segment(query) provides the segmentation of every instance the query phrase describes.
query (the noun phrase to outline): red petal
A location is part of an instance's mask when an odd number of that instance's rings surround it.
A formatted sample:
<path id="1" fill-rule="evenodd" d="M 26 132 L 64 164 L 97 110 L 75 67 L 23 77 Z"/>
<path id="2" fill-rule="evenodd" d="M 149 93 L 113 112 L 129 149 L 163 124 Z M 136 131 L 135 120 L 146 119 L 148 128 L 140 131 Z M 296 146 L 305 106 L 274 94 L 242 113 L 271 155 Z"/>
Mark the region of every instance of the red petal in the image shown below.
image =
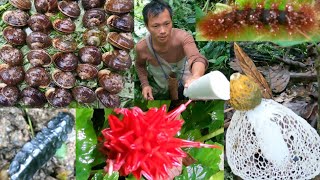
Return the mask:
<path id="1" fill-rule="evenodd" d="M 111 129 L 113 130 L 118 129 L 122 129 L 124 125 L 123 124 L 117 117 L 113 115 L 109 115 L 109 124 Z"/>

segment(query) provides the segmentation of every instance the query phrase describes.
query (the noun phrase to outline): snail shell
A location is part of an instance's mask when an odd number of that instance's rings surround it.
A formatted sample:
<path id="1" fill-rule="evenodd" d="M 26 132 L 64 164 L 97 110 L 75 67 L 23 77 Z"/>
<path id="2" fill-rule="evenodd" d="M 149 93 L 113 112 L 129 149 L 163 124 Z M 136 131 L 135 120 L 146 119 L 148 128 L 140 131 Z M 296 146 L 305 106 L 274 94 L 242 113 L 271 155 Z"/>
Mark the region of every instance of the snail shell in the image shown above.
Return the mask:
<path id="1" fill-rule="evenodd" d="M 82 0 L 82 5 L 85 10 L 89 10 L 90 9 L 102 7 L 104 3 L 104 0 Z"/>
<path id="2" fill-rule="evenodd" d="M 51 57 L 50 56 L 45 50 L 41 49 L 36 49 L 38 50 L 32 50 L 28 52 L 27 57 L 28 60 L 32 66 L 39 66 L 46 67 L 50 65 L 52 61 Z"/>
<path id="3" fill-rule="evenodd" d="M 17 87 L 13 86 L 9 86 L 3 83 L 1 83 L 0 86 L 0 105 L 3 106 L 14 106 L 18 100 L 19 96 L 19 89 Z"/>
<path id="4" fill-rule="evenodd" d="M 80 78 L 80 79 L 84 80 L 88 80 L 93 79 L 97 77 L 98 71 L 97 67 L 90 64 L 78 64 L 78 66 L 76 70 L 78 75 Z"/>
<path id="5" fill-rule="evenodd" d="M 56 31 L 67 34 L 73 33 L 75 31 L 76 27 L 75 23 L 70 19 L 58 19 L 54 20 L 52 24 L 53 24 L 53 27 Z"/>
<path id="6" fill-rule="evenodd" d="M 49 33 L 52 28 L 52 25 L 50 20 L 49 17 L 43 14 L 35 14 L 31 16 L 28 21 L 28 26 L 33 30 L 31 31 L 46 33 L 46 34 Z"/>
<path id="7" fill-rule="evenodd" d="M 29 0 L 9 0 L 10 4 L 19 9 L 23 10 L 27 10 L 31 9 L 31 1 Z"/>
<path id="8" fill-rule="evenodd" d="M 44 93 L 37 89 L 32 87 L 26 87 L 26 88 L 22 90 L 21 95 L 22 100 L 23 104 L 32 107 L 41 107 L 46 103 L 46 99 Z"/>
<path id="9" fill-rule="evenodd" d="M 40 32 L 33 32 L 29 34 L 26 39 L 28 47 L 31 49 L 44 49 L 49 47 L 50 45 L 51 47 L 51 39 L 47 34 Z"/>
<path id="10" fill-rule="evenodd" d="M 131 67 L 132 63 L 131 57 L 130 56 L 128 52 L 124 50 L 115 50 L 111 52 L 107 52 L 103 54 L 102 59 L 105 65 L 108 67 L 112 68 L 112 69 L 120 71 L 127 70 Z"/>
<path id="11" fill-rule="evenodd" d="M 25 73 L 23 67 L 21 66 L 10 66 L 6 64 L 1 64 L 0 67 L 0 77 L 1 81 L 10 86 L 14 86 L 20 83 L 24 80 Z"/>
<path id="12" fill-rule="evenodd" d="M 26 41 L 26 34 L 22 29 L 16 28 L 9 26 L 3 30 L 3 35 L 7 42 L 12 45 L 24 45 Z"/>
<path id="13" fill-rule="evenodd" d="M 134 26 L 134 21 L 131 15 L 129 13 L 121 16 L 116 15 L 112 15 L 107 19 L 107 23 L 109 27 L 118 31 L 131 32 L 133 32 Z"/>
<path id="14" fill-rule="evenodd" d="M 11 66 L 21 66 L 23 63 L 23 56 L 22 51 L 9 45 L 4 45 L 0 50 L 0 59 L 4 62 Z"/>
<path id="15" fill-rule="evenodd" d="M 98 88 L 97 88 L 95 92 L 96 92 L 97 97 L 99 100 L 105 107 L 110 108 L 115 108 L 120 106 L 120 99 L 118 95 L 116 94 L 112 94 L 110 93 L 106 90 L 100 87 Z"/>
<path id="16" fill-rule="evenodd" d="M 124 33 L 110 32 L 107 38 L 109 43 L 114 46 L 120 49 L 127 50 L 129 51 L 130 50 L 134 47 L 134 42 L 131 33 Z"/>
<path id="17" fill-rule="evenodd" d="M 79 58 L 73 53 L 56 53 L 53 57 L 54 64 L 55 64 L 57 68 L 63 71 L 72 71 L 76 69 L 77 67 Z"/>
<path id="18" fill-rule="evenodd" d="M 102 55 L 99 49 L 100 48 L 98 48 L 94 46 L 86 46 L 80 49 L 78 54 L 79 54 L 80 61 L 83 63 L 87 63 L 95 65 L 99 65 L 101 63 L 102 59 Z"/>
<path id="19" fill-rule="evenodd" d="M 65 107 L 69 105 L 71 103 L 72 99 L 72 95 L 67 89 L 59 88 L 51 88 L 47 90 L 45 94 L 46 98 L 51 105 L 55 107 Z"/>
<path id="20" fill-rule="evenodd" d="M 33 67 L 26 71 L 26 73 L 25 80 L 29 86 L 34 87 L 47 87 L 50 83 L 50 77 L 46 70 L 44 68 L 40 67 Z"/>
<path id="21" fill-rule="evenodd" d="M 134 6 L 133 0 L 107 0 L 104 6 L 105 11 L 110 14 L 121 14 L 128 13 L 132 11 Z"/>
<path id="22" fill-rule="evenodd" d="M 44 14 L 45 13 L 49 12 L 53 12 L 57 11 L 58 7 L 58 1 L 56 0 L 34 0 L 34 5 L 36 9 L 37 12 L 40 13 Z"/>
<path id="23" fill-rule="evenodd" d="M 73 2 L 61 1 L 58 3 L 58 8 L 60 11 L 61 12 L 66 16 L 70 17 L 71 18 L 77 18 L 80 14 L 80 8 L 77 2 Z"/>
<path id="24" fill-rule="evenodd" d="M 84 15 L 82 20 L 84 27 L 88 28 L 92 28 L 101 26 L 105 24 L 106 20 L 106 15 L 104 11 L 100 9 L 89 9 Z"/>
<path id="25" fill-rule="evenodd" d="M 78 43 L 77 45 L 77 43 L 72 37 L 68 36 L 67 37 L 61 36 L 62 37 L 54 38 L 52 41 L 52 45 L 57 49 L 63 52 L 72 52 L 76 51 Z"/>
<path id="26" fill-rule="evenodd" d="M 101 87 L 102 87 L 109 92 L 113 94 L 119 93 L 123 88 L 123 83 L 122 76 L 116 73 L 110 72 L 109 70 L 105 69 L 98 71 L 98 80 Z"/>
<path id="27" fill-rule="evenodd" d="M 72 89 L 70 88 L 74 87 L 76 80 L 74 76 L 71 72 L 66 72 L 59 70 L 55 70 L 52 74 L 52 79 L 54 80 L 55 84 L 62 88 L 68 89 Z"/>
<path id="28" fill-rule="evenodd" d="M 72 89 L 72 94 L 75 100 L 80 103 L 92 103 L 96 100 L 96 96 L 94 91 L 91 89 L 85 86 L 77 86 Z"/>
<path id="29" fill-rule="evenodd" d="M 28 18 L 29 20 L 29 16 L 25 11 L 19 10 L 11 10 L 3 13 L 2 20 L 7 24 L 11 26 L 20 27 L 26 26 L 27 24 Z"/>
<path id="30" fill-rule="evenodd" d="M 103 46 L 105 44 L 106 40 L 106 33 L 102 30 L 100 30 L 95 28 L 93 29 L 89 29 L 84 32 L 83 37 L 83 41 L 85 45 L 92 46 Z"/>

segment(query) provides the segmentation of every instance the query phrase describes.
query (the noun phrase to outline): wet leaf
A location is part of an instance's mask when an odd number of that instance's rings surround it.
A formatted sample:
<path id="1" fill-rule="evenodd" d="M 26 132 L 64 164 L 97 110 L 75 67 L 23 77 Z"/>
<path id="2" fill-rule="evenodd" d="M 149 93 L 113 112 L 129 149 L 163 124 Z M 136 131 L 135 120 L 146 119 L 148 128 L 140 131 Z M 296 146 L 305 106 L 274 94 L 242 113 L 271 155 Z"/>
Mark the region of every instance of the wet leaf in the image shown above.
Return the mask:
<path id="1" fill-rule="evenodd" d="M 98 171 L 100 172 L 95 173 L 93 177 L 92 176 L 91 180 L 103 180 L 104 175 L 104 171 L 102 170 Z"/>
<path id="2" fill-rule="evenodd" d="M 200 138 L 202 136 L 200 130 L 198 129 L 192 129 L 194 130 L 190 130 L 181 134 L 179 137 L 179 138 L 188 140 L 193 141 Z"/>
<path id="3" fill-rule="evenodd" d="M 100 145 L 98 141 L 98 148 L 96 148 L 93 152 L 93 157 L 95 157 L 94 162 L 91 164 L 92 166 L 93 167 L 97 165 L 99 165 L 103 163 L 105 163 L 106 159 L 106 156 L 102 153 L 99 151 L 99 148 L 101 144 Z M 104 116 L 105 118 L 104 123 L 102 129 L 108 128 L 109 126 L 108 116 L 113 113 L 113 109 L 109 108 L 105 108 L 107 109 L 104 109 Z M 101 134 L 101 132 L 98 132 L 97 134 L 98 138 Z"/>
<path id="4" fill-rule="evenodd" d="M 76 168 L 77 180 L 87 180 L 90 175 L 91 167 L 91 163 L 94 162 L 94 157 L 93 153 L 97 143 L 97 139 L 93 126 L 91 119 L 93 115 L 93 109 L 77 109 L 76 118 L 77 119 L 76 124 L 76 143 Z"/>
<path id="5" fill-rule="evenodd" d="M 208 167 L 204 166 L 200 164 L 194 164 L 187 167 L 183 167 L 183 173 L 179 176 L 175 177 L 175 180 L 208 180 L 214 173 L 212 169 Z"/>
<path id="6" fill-rule="evenodd" d="M 224 123 L 224 110 L 222 109 L 214 111 L 211 114 L 212 123 L 209 126 L 209 133 L 210 133 L 222 127 Z"/>
<path id="7" fill-rule="evenodd" d="M 217 112 L 219 118 L 223 119 L 223 112 L 221 111 L 224 107 L 224 101 L 209 101 L 205 102 L 203 101 L 199 101 L 197 102 L 189 105 L 186 110 L 182 113 L 183 118 L 185 121 L 185 125 L 184 123 L 183 128 L 186 132 L 190 130 L 198 129 L 202 129 L 210 126 L 214 121 L 211 117 L 213 112 Z"/>
<path id="8" fill-rule="evenodd" d="M 273 92 L 278 93 L 282 92 L 287 86 L 289 82 L 290 78 L 290 73 L 288 69 L 288 67 L 285 67 L 281 65 L 275 65 L 269 69 L 269 72 L 270 86 Z"/>
<path id="9" fill-rule="evenodd" d="M 267 82 L 260 72 L 257 69 L 257 68 L 254 63 L 251 59 L 241 48 L 237 43 L 234 43 L 234 50 L 235 54 L 244 73 L 252 78 L 260 87 L 262 89 L 263 97 L 268 99 L 272 98 L 272 93 L 270 88 Z"/>
<path id="10" fill-rule="evenodd" d="M 210 167 L 213 171 L 213 172 L 217 172 L 219 171 L 219 167 L 218 164 L 219 164 L 221 160 L 219 155 L 222 153 L 222 150 L 218 149 L 206 148 L 194 148 L 189 151 L 189 152 L 191 156 L 197 160 L 197 163 L 201 164 L 204 166 Z M 213 143 L 212 141 L 209 141 L 205 143 L 208 144 L 216 144 L 220 146 L 223 146 L 217 143 Z"/>
<path id="11" fill-rule="evenodd" d="M 119 173 L 118 172 L 114 172 L 109 176 L 107 173 L 104 177 L 103 180 L 118 180 L 119 176 Z"/>

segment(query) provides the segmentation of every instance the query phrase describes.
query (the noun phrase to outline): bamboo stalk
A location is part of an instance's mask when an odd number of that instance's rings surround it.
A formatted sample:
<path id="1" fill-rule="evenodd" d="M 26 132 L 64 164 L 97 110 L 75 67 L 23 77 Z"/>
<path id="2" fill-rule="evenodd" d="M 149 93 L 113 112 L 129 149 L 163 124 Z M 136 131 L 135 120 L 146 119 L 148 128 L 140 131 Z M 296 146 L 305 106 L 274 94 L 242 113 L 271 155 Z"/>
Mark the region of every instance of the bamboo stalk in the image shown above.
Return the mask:
<path id="1" fill-rule="evenodd" d="M 175 74 L 173 73 L 172 72 L 169 76 L 168 83 L 168 87 L 171 101 L 172 100 L 178 100 L 178 81 Z"/>

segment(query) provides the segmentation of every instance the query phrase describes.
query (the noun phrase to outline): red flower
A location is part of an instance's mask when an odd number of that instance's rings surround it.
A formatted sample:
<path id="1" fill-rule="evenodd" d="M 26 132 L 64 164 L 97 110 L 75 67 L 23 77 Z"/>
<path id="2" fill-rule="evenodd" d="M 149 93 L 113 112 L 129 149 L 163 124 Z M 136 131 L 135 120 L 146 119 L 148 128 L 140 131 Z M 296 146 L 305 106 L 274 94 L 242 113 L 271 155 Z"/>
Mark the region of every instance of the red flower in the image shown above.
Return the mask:
<path id="1" fill-rule="evenodd" d="M 185 147 L 202 147 L 219 148 L 219 146 L 199 143 L 181 139 L 174 137 L 181 128 L 184 121 L 176 119 L 179 114 L 186 109 L 186 106 L 192 101 L 188 101 L 186 104 L 182 104 L 176 109 L 170 112 L 166 113 L 166 106 L 164 105 L 160 108 L 150 108 L 147 112 L 143 112 L 140 108 L 134 107 L 130 109 L 122 108 L 118 108 L 114 110 L 117 113 L 123 114 L 122 121 L 113 115 L 108 116 L 110 128 L 104 129 L 102 133 L 105 139 L 104 145 L 109 151 L 107 152 L 108 158 L 106 162 L 107 164 L 105 170 L 111 174 L 114 171 L 119 171 L 120 174 L 125 176 L 131 173 L 138 179 L 140 179 L 142 174 L 146 179 L 166 179 L 168 176 L 168 169 L 181 166 L 180 159 L 186 157 L 186 153 L 180 148 Z"/>

